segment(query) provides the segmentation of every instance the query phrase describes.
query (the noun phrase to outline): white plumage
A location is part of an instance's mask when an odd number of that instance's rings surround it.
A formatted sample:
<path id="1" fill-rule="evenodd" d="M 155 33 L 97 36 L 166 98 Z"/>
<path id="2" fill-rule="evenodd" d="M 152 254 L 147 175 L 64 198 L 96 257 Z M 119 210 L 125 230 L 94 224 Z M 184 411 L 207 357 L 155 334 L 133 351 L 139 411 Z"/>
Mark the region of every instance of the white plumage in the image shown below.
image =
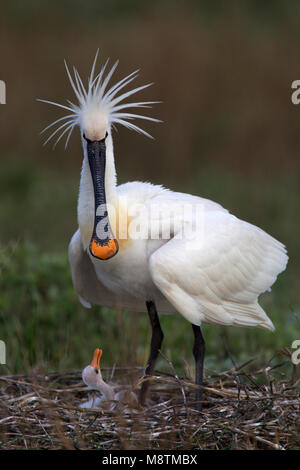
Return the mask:
<path id="1" fill-rule="evenodd" d="M 105 78 L 106 64 L 95 78 L 96 56 L 86 90 L 76 69 L 72 78 L 68 68 L 67 72 L 79 105 L 70 103 L 66 106 L 46 101 L 72 112 L 45 128 L 66 121 L 50 135 L 47 141 L 62 132 L 58 139 L 67 134 L 66 145 L 75 125 L 79 125 L 84 156 L 81 176 L 78 206 L 78 218 L 79 228 L 72 238 L 69 248 L 69 255 L 74 286 L 80 300 L 85 307 L 96 304 L 146 312 L 145 301 L 153 301 L 160 313 L 180 313 L 195 326 L 205 322 L 214 324 L 250 327 L 257 326 L 273 330 L 273 324 L 258 303 L 258 296 L 269 289 L 286 266 L 288 259 L 284 245 L 276 240 L 259 228 L 237 218 L 217 203 L 192 195 L 173 192 L 150 183 L 134 182 L 117 186 L 112 138 L 112 127 L 118 123 L 146 135 L 150 135 L 130 121 L 136 118 L 158 121 L 154 118 L 128 113 L 125 109 L 132 107 L 148 107 L 155 102 L 139 102 L 120 104 L 126 99 L 150 85 L 141 86 L 119 95 L 120 91 L 138 76 L 135 71 L 107 91 L 107 85 L 116 67 L 116 63 Z M 120 249 L 114 256 L 104 261 L 92 255 L 89 249 L 95 221 L 95 192 L 90 165 L 89 142 L 105 141 L 106 162 L 104 178 L 105 198 L 111 228 Z M 200 209 L 200 224 L 193 236 L 186 237 L 186 230 L 191 229 L 195 221 L 195 210 Z M 138 226 L 144 230 L 143 237 L 135 238 L 129 229 Z M 120 238 L 118 220 L 125 219 L 126 237 Z M 163 236 L 164 227 L 171 221 L 169 237 Z M 189 213 L 181 210 L 184 205 L 192 209 Z M 152 230 L 158 230 L 159 237 L 152 237 Z M 137 204 L 143 207 L 142 211 L 135 210 Z"/>
<path id="2" fill-rule="evenodd" d="M 145 298 L 150 298 L 154 300 L 160 313 L 180 313 L 193 324 L 200 325 L 202 321 L 215 324 L 242 326 L 258 326 L 272 330 L 274 325 L 257 302 L 259 295 L 269 289 L 275 281 L 278 274 L 284 270 L 288 259 L 285 246 L 257 227 L 240 220 L 217 204 L 211 201 L 186 194 L 173 192 L 147 183 L 134 182 L 119 186 L 116 191 L 118 200 L 127 197 L 128 210 L 137 203 L 156 206 L 165 203 L 171 209 L 172 203 L 177 210 L 180 201 L 185 204 L 189 202 L 194 206 L 200 205 L 203 209 L 203 230 L 200 238 L 186 240 L 175 234 L 170 240 L 129 240 L 113 259 L 103 262 L 91 258 L 92 266 L 101 285 L 95 282 L 92 288 L 91 278 L 80 273 L 84 255 L 80 231 L 76 232 L 70 244 L 69 253 L 75 287 L 84 306 L 89 306 L 94 303 L 112 307 L 125 308 L 138 311 L 145 311 Z M 139 213 L 133 220 L 136 224 L 145 222 Z M 186 225 L 186 221 L 179 220 L 178 234 L 181 235 L 181 227 Z M 151 219 L 146 221 L 150 229 L 152 224 L 157 223 L 157 219 Z M 162 227 L 164 220 L 162 216 L 159 220 Z M 78 277 L 82 278 L 79 284 Z"/>
<path id="3" fill-rule="evenodd" d="M 257 303 L 258 296 L 270 288 L 275 281 L 278 274 L 285 269 L 287 261 L 286 251 L 283 245 L 255 226 L 240 220 L 228 213 L 220 211 L 204 212 L 203 228 L 204 232 L 199 242 L 195 241 L 177 240 L 176 237 L 159 250 L 153 254 L 150 260 L 150 269 L 155 283 L 170 301 L 185 318 L 196 325 L 200 325 L 202 321 L 215 324 L 242 326 L 258 326 L 270 329 L 274 328 L 272 323 L 263 310 Z"/>

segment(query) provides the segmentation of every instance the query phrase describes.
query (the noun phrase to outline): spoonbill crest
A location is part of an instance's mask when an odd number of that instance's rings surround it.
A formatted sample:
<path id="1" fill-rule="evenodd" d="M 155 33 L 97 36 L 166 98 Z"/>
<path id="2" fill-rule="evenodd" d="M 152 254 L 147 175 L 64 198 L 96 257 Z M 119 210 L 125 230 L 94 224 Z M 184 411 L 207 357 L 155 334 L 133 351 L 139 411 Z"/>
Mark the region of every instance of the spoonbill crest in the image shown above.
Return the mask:
<path id="1" fill-rule="evenodd" d="M 69 247 L 69 257 L 74 287 L 82 304 L 89 308 L 93 304 L 148 313 L 152 329 L 151 348 L 145 374 L 152 375 L 163 338 L 158 313 L 179 313 L 192 324 L 194 339 L 193 353 L 196 367 L 196 384 L 202 386 L 205 345 L 200 326 L 204 322 L 217 325 L 230 325 L 244 327 L 258 327 L 274 330 L 273 323 L 258 303 L 258 296 L 271 288 L 279 273 L 285 270 L 288 259 L 284 245 L 258 227 L 237 218 L 217 203 L 200 197 L 168 190 L 161 186 L 137 181 L 117 186 L 112 134 L 117 124 L 151 137 L 147 132 L 132 122 L 135 118 L 157 122 L 155 118 L 129 112 L 130 108 L 148 108 L 156 101 L 125 101 L 152 84 L 148 84 L 126 91 L 122 90 L 137 78 L 138 71 L 133 72 L 108 88 L 109 82 L 117 66 L 117 61 L 106 74 L 108 60 L 99 73 L 95 74 L 97 51 L 86 88 L 76 68 L 71 73 L 66 63 L 66 71 L 77 100 L 77 104 L 68 101 L 67 105 L 41 100 L 67 111 L 67 115 L 60 118 L 46 127 L 44 131 L 57 126 L 46 141 L 56 138 L 55 144 L 66 135 L 66 147 L 75 126 L 79 126 L 83 153 L 78 204 L 78 229 L 72 237 Z M 145 403 L 149 380 L 144 380 L 140 392 L 140 402 Z M 200 386 L 195 394 L 198 405 L 202 397 Z"/>

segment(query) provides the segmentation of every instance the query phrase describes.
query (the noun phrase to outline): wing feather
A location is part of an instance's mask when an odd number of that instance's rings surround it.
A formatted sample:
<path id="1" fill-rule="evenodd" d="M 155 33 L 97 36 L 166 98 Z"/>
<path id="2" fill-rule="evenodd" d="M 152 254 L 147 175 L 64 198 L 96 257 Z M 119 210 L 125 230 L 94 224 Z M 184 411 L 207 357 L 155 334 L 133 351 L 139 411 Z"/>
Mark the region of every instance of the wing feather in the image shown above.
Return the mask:
<path id="1" fill-rule="evenodd" d="M 246 326 L 258 326 L 269 329 L 274 329 L 272 322 L 258 303 L 258 296 L 270 288 L 275 281 L 279 273 L 285 270 L 288 258 L 284 245 L 257 227 L 241 220 L 230 214 L 223 211 L 211 211 L 204 214 L 202 235 L 192 240 L 177 236 L 153 253 L 150 259 L 150 268 L 153 280 L 156 285 L 180 313 L 193 323 L 198 325 L 203 321 L 215 324 Z"/>

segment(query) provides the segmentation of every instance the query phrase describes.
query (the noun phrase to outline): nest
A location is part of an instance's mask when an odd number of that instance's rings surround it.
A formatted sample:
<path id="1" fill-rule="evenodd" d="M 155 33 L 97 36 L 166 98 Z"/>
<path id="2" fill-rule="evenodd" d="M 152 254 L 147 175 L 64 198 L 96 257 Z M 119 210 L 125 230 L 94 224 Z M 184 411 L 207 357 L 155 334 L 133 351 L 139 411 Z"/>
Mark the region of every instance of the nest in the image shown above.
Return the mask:
<path id="1" fill-rule="evenodd" d="M 296 367 L 292 365 L 292 374 L 281 373 L 279 379 L 275 380 L 275 372 L 288 363 L 289 359 L 273 366 L 267 365 L 255 371 L 248 372 L 251 360 L 239 367 L 235 367 L 222 373 L 213 373 L 205 378 L 203 389 L 203 411 L 196 410 L 194 399 L 196 386 L 189 380 L 178 377 L 175 372 L 171 375 L 161 374 L 151 377 L 150 391 L 151 401 L 147 407 L 130 408 L 116 404 L 112 409 L 80 409 L 79 404 L 87 400 L 90 393 L 83 384 L 80 371 L 72 371 L 65 374 L 4 376 L 0 377 L 0 448 L 5 449 L 72 449 L 133 450 L 137 449 L 172 450 L 221 449 L 300 449 L 299 394 Z M 138 390 L 142 379 L 142 368 L 122 368 L 113 370 L 114 377 L 113 382 L 123 388 L 132 380 Z"/>

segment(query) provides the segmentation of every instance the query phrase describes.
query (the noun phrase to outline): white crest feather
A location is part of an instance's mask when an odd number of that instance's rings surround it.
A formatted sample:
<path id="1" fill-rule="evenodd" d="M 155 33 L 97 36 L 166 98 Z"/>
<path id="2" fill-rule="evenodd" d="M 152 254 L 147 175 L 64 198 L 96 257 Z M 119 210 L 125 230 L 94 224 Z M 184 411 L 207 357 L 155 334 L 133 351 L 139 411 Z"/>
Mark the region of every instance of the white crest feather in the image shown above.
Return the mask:
<path id="1" fill-rule="evenodd" d="M 122 103 L 125 99 L 138 92 L 152 85 L 152 83 L 147 84 L 119 94 L 127 85 L 137 78 L 139 69 L 126 76 L 115 84 L 111 88 L 107 89 L 110 80 L 114 72 L 118 65 L 118 61 L 115 62 L 107 74 L 105 75 L 109 59 L 105 62 L 97 76 L 95 73 L 99 49 L 95 56 L 86 89 L 77 70 L 74 66 L 73 69 L 73 77 L 66 62 L 65 66 L 68 77 L 73 90 L 78 101 L 76 105 L 67 99 L 68 106 L 47 100 L 39 99 L 37 100 L 61 108 L 70 112 L 66 115 L 56 120 L 43 129 L 41 134 L 57 124 L 61 123 L 50 135 L 44 143 L 45 146 L 52 138 L 57 137 L 54 143 L 54 148 L 63 136 L 67 134 L 65 146 L 66 148 L 73 130 L 76 125 L 81 126 L 84 116 L 88 113 L 96 110 L 106 116 L 108 125 L 119 124 L 152 138 L 152 136 L 141 128 L 129 121 L 136 119 L 141 119 L 156 122 L 163 122 L 157 119 L 143 115 L 131 113 L 123 110 L 130 108 L 150 108 L 152 104 L 159 103 L 159 101 L 140 101 L 128 103 Z"/>

